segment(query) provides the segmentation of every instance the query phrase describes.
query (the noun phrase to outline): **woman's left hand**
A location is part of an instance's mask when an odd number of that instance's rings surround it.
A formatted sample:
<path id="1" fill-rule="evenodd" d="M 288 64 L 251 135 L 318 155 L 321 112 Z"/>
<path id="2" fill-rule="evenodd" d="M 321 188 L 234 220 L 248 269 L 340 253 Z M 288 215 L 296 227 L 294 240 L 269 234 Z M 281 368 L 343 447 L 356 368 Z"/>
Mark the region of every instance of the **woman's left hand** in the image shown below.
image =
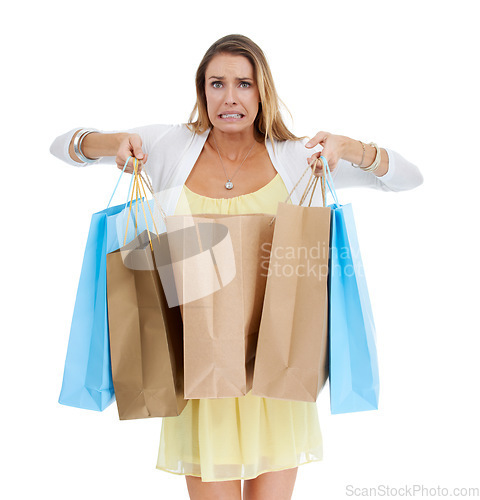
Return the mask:
<path id="1" fill-rule="evenodd" d="M 320 131 L 311 139 L 310 139 L 306 145 L 307 148 L 312 148 L 319 144 L 323 146 L 323 150 L 314 154 L 308 158 L 308 164 L 313 163 L 311 162 L 323 155 L 327 160 L 330 171 L 333 172 L 342 156 L 343 152 L 344 142 L 345 136 L 335 135 L 328 132 Z M 323 164 L 322 160 L 319 160 L 313 174 L 317 177 L 321 175 Z"/>

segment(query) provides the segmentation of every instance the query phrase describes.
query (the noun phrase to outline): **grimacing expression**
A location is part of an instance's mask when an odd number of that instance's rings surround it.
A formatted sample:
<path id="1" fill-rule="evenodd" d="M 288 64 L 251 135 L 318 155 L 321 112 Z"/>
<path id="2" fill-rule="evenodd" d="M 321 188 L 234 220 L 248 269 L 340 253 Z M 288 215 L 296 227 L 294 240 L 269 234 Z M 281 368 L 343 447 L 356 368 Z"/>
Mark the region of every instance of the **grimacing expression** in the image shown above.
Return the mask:
<path id="1" fill-rule="evenodd" d="M 208 116 L 213 126 L 225 132 L 239 132 L 252 127 L 258 112 L 260 99 L 258 88 L 254 79 L 254 70 L 249 60 L 243 56 L 228 54 L 218 54 L 211 60 L 206 69 L 205 76 L 205 92 Z"/>

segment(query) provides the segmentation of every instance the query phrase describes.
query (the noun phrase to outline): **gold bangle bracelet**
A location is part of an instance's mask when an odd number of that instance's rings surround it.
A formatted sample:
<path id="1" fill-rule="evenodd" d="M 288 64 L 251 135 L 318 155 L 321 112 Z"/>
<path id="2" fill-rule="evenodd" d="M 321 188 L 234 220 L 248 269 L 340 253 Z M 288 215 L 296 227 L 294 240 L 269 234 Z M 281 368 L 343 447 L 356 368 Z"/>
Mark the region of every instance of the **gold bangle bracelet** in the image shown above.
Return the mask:
<path id="1" fill-rule="evenodd" d="M 370 166 L 366 167 L 362 167 L 362 171 L 363 170 L 367 172 L 374 172 L 379 166 L 381 162 L 381 152 L 379 147 L 375 143 L 371 142 L 372 143 L 367 144 L 375 148 L 376 152 L 376 154 L 375 158 L 373 162 Z"/>

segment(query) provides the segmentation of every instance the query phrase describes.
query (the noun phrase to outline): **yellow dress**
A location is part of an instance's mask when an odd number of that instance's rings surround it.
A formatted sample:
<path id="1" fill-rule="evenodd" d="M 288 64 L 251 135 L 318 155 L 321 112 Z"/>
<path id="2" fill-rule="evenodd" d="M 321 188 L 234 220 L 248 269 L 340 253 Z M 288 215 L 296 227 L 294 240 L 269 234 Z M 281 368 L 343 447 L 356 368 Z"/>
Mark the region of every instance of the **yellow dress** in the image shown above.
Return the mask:
<path id="1" fill-rule="evenodd" d="M 292 468 L 305 463 L 323 460 L 323 445 L 316 403 L 280 400 L 253 396 L 250 391 L 244 397 L 213 399 L 190 399 L 180 416 L 163 418 L 157 465 L 157 469 L 178 474 L 198 476 L 204 481 L 218 481 L 254 478 L 265 472 Z M 174 214 L 203 213 L 236 214 L 247 213 L 276 213 L 278 201 L 284 201 L 289 194 L 278 172 L 273 180 L 255 192 L 231 198 L 209 198 L 193 192 L 184 185 Z"/>

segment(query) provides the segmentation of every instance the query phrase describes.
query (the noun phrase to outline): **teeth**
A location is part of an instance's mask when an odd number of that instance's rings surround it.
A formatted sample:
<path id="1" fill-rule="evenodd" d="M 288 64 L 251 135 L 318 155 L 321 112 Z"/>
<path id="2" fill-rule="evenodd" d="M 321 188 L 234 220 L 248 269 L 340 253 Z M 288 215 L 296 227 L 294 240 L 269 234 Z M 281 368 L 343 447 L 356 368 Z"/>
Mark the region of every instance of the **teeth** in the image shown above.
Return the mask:
<path id="1" fill-rule="evenodd" d="M 224 114 L 220 116 L 223 118 L 241 118 L 242 115 L 240 114 Z"/>

